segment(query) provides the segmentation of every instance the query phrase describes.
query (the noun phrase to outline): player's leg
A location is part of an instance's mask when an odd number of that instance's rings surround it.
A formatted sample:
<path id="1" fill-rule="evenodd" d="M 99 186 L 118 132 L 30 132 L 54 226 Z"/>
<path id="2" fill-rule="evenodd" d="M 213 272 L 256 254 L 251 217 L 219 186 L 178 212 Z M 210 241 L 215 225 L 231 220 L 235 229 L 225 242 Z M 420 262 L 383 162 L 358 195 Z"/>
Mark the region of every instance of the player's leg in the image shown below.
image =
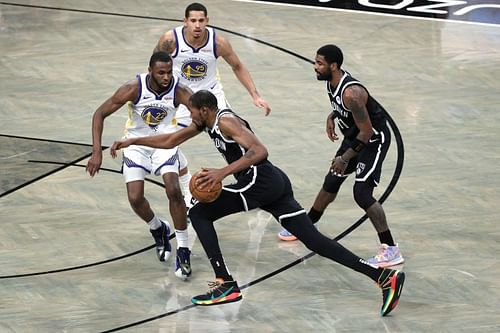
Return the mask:
<path id="1" fill-rule="evenodd" d="M 123 174 L 126 183 L 128 199 L 131 207 L 138 216 L 149 225 L 150 231 L 155 241 L 157 258 L 161 261 L 166 261 L 171 251 L 171 246 L 169 240 L 170 228 L 167 221 L 162 221 L 156 216 L 144 194 L 144 180 L 147 173 L 150 173 L 151 168 L 150 151 L 149 149 L 142 148 L 135 146 L 124 148 L 123 155 Z"/>
<path id="2" fill-rule="evenodd" d="M 334 240 L 327 237 L 322 234 L 313 226 L 312 222 L 299 203 L 294 199 L 291 185 L 288 185 L 287 195 L 285 195 L 275 202 L 261 208 L 271 213 L 284 227 L 295 235 L 308 249 L 367 276 L 379 284 L 382 289 L 383 295 L 383 302 L 381 313 L 384 316 L 396 307 L 404 281 L 404 273 L 399 271 L 380 268 L 374 266 L 354 254 Z M 288 177 L 283 173 L 284 181 L 289 183 Z"/>
<path id="3" fill-rule="evenodd" d="M 191 274 L 190 255 L 191 253 L 188 247 L 189 244 L 187 224 L 187 212 L 186 207 L 179 182 L 179 157 L 177 148 L 171 149 L 156 149 L 152 156 L 152 164 L 156 175 L 161 173 L 165 186 L 165 190 L 169 204 L 169 211 L 173 221 L 177 243 L 177 247 L 175 264 L 175 275 L 182 279 L 187 279 Z"/>
<path id="4" fill-rule="evenodd" d="M 335 199 L 339 190 L 341 186 L 344 182 L 348 174 L 354 170 L 354 166 L 348 165 L 345 175 L 340 175 L 332 174 L 329 169 L 326 175 L 322 186 L 315 199 L 313 204 L 308 213 L 309 217 L 314 224 L 318 222 L 326 209 Z M 283 229 L 278 235 L 279 238 L 284 241 L 293 241 L 297 239 L 293 234 L 285 229 Z M 354 165 L 354 162 L 351 164 Z"/>
<path id="5" fill-rule="evenodd" d="M 222 255 L 216 231 L 214 227 L 214 222 L 222 217 L 235 213 L 243 211 L 244 208 L 240 194 L 223 190 L 220 195 L 214 202 L 208 203 L 202 203 L 196 202 L 189 211 L 189 218 L 201 244 L 212 266 L 215 276 L 215 281 L 209 285 L 211 289 L 206 293 L 192 297 L 192 303 L 200 305 L 213 305 L 238 301 L 243 297 L 236 282 L 233 278 L 226 265 Z"/>
<path id="6" fill-rule="evenodd" d="M 186 206 L 189 209 L 191 206 L 191 202 L 192 196 L 189 189 L 189 183 L 191 179 L 192 175 L 188 167 L 188 162 L 180 147 L 178 151 L 179 159 L 179 181 L 182 192 Z"/>
<path id="7" fill-rule="evenodd" d="M 382 267 L 387 267 L 403 263 L 404 259 L 398 245 L 394 240 L 388 225 L 383 207 L 373 196 L 374 188 L 379 184 L 382 169 L 382 165 L 390 145 L 390 131 L 384 131 L 379 134 L 371 138 L 370 142 L 358 156 L 358 163 L 356 166 L 356 177 L 353 189 L 353 195 L 356 202 L 367 214 L 378 235 L 379 240 L 381 244 L 377 255 L 376 255 L 367 260 L 372 264 Z"/>

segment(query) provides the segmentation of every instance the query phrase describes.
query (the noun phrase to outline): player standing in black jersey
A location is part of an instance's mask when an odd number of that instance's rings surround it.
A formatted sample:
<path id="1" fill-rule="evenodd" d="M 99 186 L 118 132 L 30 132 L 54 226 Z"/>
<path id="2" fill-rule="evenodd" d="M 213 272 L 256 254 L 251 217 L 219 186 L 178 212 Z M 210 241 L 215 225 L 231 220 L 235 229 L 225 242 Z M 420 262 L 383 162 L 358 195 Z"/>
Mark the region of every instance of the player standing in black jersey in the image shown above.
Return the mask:
<path id="1" fill-rule="evenodd" d="M 344 138 L 332 162 L 323 184 L 308 214 L 314 224 L 318 221 L 329 204 L 334 201 L 341 186 L 349 174 L 355 172 L 355 183 L 353 189 L 354 198 L 357 204 L 366 212 L 377 232 L 381 245 L 379 253 L 367 261 L 371 264 L 382 267 L 394 266 L 405 261 L 390 232 L 382 206 L 373 196 L 374 187 L 378 185 L 381 174 L 382 165 L 390 144 L 391 136 L 386 124 L 385 110 L 368 92 L 364 86 L 347 72 L 341 69 L 343 61 L 343 55 L 341 49 L 334 45 L 325 45 L 318 49 L 314 67 L 318 80 L 326 81 L 326 87 L 333 111 L 327 118 L 326 129 L 327 134 L 331 141 L 337 141 L 338 137 L 335 128 L 335 118 Z M 280 232 L 279 237 L 283 240 L 296 240 L 286 229 Z"/>
<path id="2" fill-rule="evenodd" d="M 248 123 L 229 109 L 218 110 L 216 97 L 209 91 L 201 90 L 190 96 L 189 107 L 192 113 L 192 125 L 171 134 L 161 135 L 117 141 L 111 147 L 111 156 L 116 157 L 116 150 L 135 144 L 145 145 L 155 148 L 166 148 L 176 146 L 206 130 L 216 147 L 228 163 L 225 167 L 217 169 L 204 168 L 198 181 L 198 186 L 206 186 L 210 188 L 230 175 L 234 175 L 237 182 L 224 187 L 219 197 L 211 203 L 195 203 L 189 211 L 190 220 L 209 259 L 217 280 L 211 284 L 211 288 L 207 293 L 193 297 L 192 302 L 198 305 L 213 305 L 239 301 L 242 297 L 239 287 L 227 268 L 222 255 L 214 225 L 215 221 L 225 216 L 243 211 L 260 208 L 272 214 L 276 220 L 289 230 L 311 250 L 369 277 L 382 288 L 383 302 L 380 315 L 384 316 L 396 307 L 403 286 L 405 275 L 401 271 L 374 267 L 352 253 L 337 242 L 324 236 L 314 227 L 305 211 L 295 199 L 290 181 L 286 174 L 267 159 L 268 151 L 252 131 Z"/>

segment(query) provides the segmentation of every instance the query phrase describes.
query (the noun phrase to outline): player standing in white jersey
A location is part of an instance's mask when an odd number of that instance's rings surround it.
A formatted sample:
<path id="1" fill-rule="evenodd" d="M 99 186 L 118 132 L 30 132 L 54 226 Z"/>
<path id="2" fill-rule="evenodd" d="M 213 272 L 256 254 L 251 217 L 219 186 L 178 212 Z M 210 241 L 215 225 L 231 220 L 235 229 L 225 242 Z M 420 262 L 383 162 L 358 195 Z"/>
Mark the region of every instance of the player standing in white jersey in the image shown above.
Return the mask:
<path id="1" fill-rule="evenodd" d="M 121 108 L 126 103 L 129 108 L 129 116 L 126 126 L 126 138 L 148 136 L 177 131 L 171 125 L 176 113 L 176 109 L 180 103 L 187 104 L 192 91 L 180 83 L 177 77 L 173 76 L 172 59 L 166 52 L 156 52 L 151 56 L 148 73 L 139 74 L 137 78 L 128 82 L 123 85 L 95 111 L 92 124 L 93 153 L 87 164 L 87 170 L 92 177 L 98 172 L 102 162 L 102 150 L 101 145 L 104 119 Z M 146 174 L 162 175 L 169 203 L 170 214 L 174 223 L 177 242 L 177 253 L 175 267 L 175 275 L 184 280 L 191 275 L 190 258 L 190 251 L 188 247 L 188 240 L 186 207 L 179 183 L 179 169 L 187 169 L 187 161 L 181 157 L 182 154 L 178 146 L 171 149 L 155 149 L 148 147 L 134 145 L 123 151 L 123 173 L 126 184 L 129 203 L 136 214 L 149 225 L 152 236 L 155 240 L 157 254 L 159 261 L 166 261 L 171 251 L 171 246 L 169 240 L 170 229 L 168 223 L 160 220 L 153 211 L 144 195 L 144 182 Z"/>
<path id="2" fill-rule="evenodd" d="M 229 106 L 219 80 L 216 61 L 220 56 L 230 65 L 235 75 L 248 92 L 252 99 L 255 106 L 264 109 L 266 117 L 271 111 L 269 105 L 259 94 L 250 74 L 246 67 L 240 60 L 227 39 L 217 34 L 213 28 L 207 27 L 209 20 L 207 8 L 199 3 L 192 3 L 186 7 L 183 25 L 168 31 L 161 36 L 155 50 L 167 52 L 172 56 L 174 63 L 174 74 L 180 78 L 180 82 L 189 87 L 195 92 L 204 89 L 208 90 L 216 96 L 219 108 L 223 109 Z M 190 124 L 190 120 L 182 119 L 179 110 L 176 117 L 180 126 L 185 127 Z"/>

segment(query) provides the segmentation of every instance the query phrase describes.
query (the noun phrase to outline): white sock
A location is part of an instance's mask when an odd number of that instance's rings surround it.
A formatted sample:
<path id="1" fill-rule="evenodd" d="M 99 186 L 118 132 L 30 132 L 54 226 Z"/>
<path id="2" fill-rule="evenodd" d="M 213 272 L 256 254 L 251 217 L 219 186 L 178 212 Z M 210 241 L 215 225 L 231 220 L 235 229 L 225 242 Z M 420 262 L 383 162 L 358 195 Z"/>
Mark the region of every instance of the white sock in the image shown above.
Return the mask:
<path id="1" fill-rule="evenodd" d="M 175 233 L 176 237 L 177 247 L 185 247 L 187 248 L 189 244 L 188 243 L 188 232 L 187 228 L 183 230 L 181 230 L 175 229 Z"/>
<path id="2" fill-rule="evenodd" d="M 147 223 L 149 226 L 150 230 L 155 230 L 161 227 L 161 221 L 158 219 L 156 215 L 154 215 L 153 219 Z"/>
<path id="3" fill-rule="evenodd" d="M 185 175 L 181 176 L 179 176 L 179 181 L 182 193 L 183 193 L 184 199 L 185 202 L 187 207 L 190 208 L 191 194 L 189 190 L 189 183 L 192 175 L 191 174 L 189 170 Z"/>

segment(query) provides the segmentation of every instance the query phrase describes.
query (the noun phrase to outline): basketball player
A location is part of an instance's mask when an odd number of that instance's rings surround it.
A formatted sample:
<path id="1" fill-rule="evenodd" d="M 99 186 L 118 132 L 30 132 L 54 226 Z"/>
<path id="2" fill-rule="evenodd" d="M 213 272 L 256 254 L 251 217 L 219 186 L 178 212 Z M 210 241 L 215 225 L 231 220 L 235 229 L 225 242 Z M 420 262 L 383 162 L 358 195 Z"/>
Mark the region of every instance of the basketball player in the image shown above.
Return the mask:
<path id="1" fill-rule="evenodd" d="M 224 187 L 219 197 L 211 203 L 195 203 L 189 211 L 191 222 L 214 270 L 216 281 L 210 284 L 211 288 L 207 293 L 193 297 L 192 302 L 199 305 L 213 305 L 238 301 L 243 298 L 239 288 L 226 266 L 222 255 L 214 225 L 215 221 L 225 216 L 239 212 L 259 208 L 271 213 L 276 220 L 289 230 L 311 250 L 365 275 L 377 283 L 382 288 L 383 298 L 381 315 L 385 316 L 397 306 L 405 276 L 401 271 L 375 267 L 355 255 L 334 240 L 327 238 L 315 228 L 305 211 L 295 199 L 290 181 L 286 174 L 268 160 L 268 151 L 252 131 L 248 122 L 238 116 L 229 109 L 218 109 L 216 97 L 206 89 L 193 94 L 190 98 L 190 107 L 193 122 L 190 126 L 174 133 L 140 138 L 132 138 L 114 142 L 111 148 L 111 155 L 116 158 L 116 150 L 137 144 L 166 149 L 174 147 L 204 131 L 210 136 L 219 152 L 223 155 L 228 165 L 219 169 L 206 168 L 202 170 L 197 186 L 210 188 L 230 175 L 234 175 L 236 182 Z"/>
<path id="2" fill-rule="evenodd" d="M 172 56 L 174 64 L 174 74 L 180 78 L 180 82 L 189 87 L 195 92 L 202 89 L 210 90 L 217 98 L 219 107 L 224 108 L 229 107 L 221 84 L 218 77 L 217 60 L 221 56 L 231 67 L 235 75 L 248 92 L 256 106 L 264 109 L 266 117 L 271 111 L 269 105 L 259 94 L 250 74 L 246 67 L 240 60 L 227 39 L 221 36 L 211 27 L 207 27 L 209 20 L 206 7 L 199 3 L 192 3 L 186 7 L 183 25 L 168 31 L 161 36 L 154 51 L 165 51 Z M 191 121 L 189 110 L 182 104 L 176 114 L 177 124 L 185 128 Z"/>
<path id="3" fill-rule="evenodd" d="M 353 189 L 354 199 L 360 208 L 366 212 L 377 232 L 381 245 L 378 254 L 367 261 L 371 264 L 386 267 L 403 263 L 404 259 L 390 232 L 382 206 L 373 196 L 374 187 L 378 185 L 380 179 L 383 162 L 390 145 L 391 137 L 390 132 L 387 127 L 384 108 L 371 96 L 362 84 L 341 68 L 343 61 L 342 51 L 336 45 L 325 45 L 317 51 L 314 67 L 318 80 L 326 81 L 326 89 L 334 111 L 327 117 L 326 130 L 331 141 L 338 140 L 334 120 L 336 119 L 344 140 L 337 151 L 321 188 L 308 214 L 314 224 L 318 221 L 329 204 L 334 201 L 341 186 L 349 174 L 355 172 L 355 181 Z M 278 236 L 283 240 L 294 240 L 297 238 L 286 230 L 282 230 Z"/>
<path id="4" fill-rule="evenodd" d="M 93 152 L 86 169 L 92 177 L 98 172 L 102 162 L 102 155 L 101 144 L 104 119 L 118 110 L 126 103 L 129 108 L 129 116 L 126 126 L 126 138 L 147 136 L 175 131 L 171 124 L 179 103 L 187 103 L 193 91 L 179 83 L 178 77 L 173 76 L 172 63 L 171 57 L 166 52 L 157 52 L 151 56 L 147 73 L 138 74 L 136 78 L 123 85 L 95 111 L 92 124 Z M 157 256 L 160 261 L 165 262 L 171 251 L 171 246 L 169 240 L 170 228 L 168 222 L 161 221 L 153 211 L 144 195 L 144 182 L 146 174 L 162 175 L 169 203 L 170 214 L 174 223 L 177 242 L 177 252 L 175 266 L 175 275 L 184 280 L 191 275 L 190 258 L 190 251 L 188 247 L 188 239 L 186 207 L 179 183 L 179 169 L 187 168 L 187 162 L 179 148 L 175 146 L 168 149 L 153 149 L 149 147 L 135 145 L 123 150 L 123 174 L 125 179 L 129 203 L 136 214 L 149 225 L 150 231 L 155 241 Z"/>

